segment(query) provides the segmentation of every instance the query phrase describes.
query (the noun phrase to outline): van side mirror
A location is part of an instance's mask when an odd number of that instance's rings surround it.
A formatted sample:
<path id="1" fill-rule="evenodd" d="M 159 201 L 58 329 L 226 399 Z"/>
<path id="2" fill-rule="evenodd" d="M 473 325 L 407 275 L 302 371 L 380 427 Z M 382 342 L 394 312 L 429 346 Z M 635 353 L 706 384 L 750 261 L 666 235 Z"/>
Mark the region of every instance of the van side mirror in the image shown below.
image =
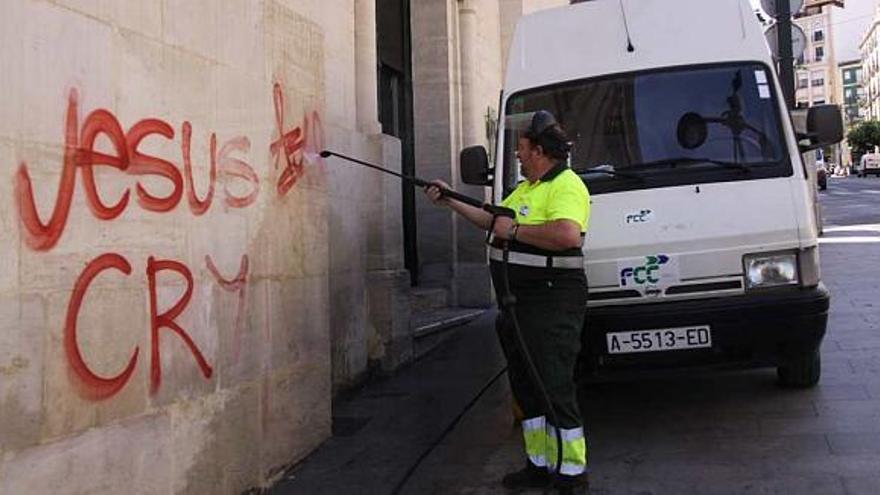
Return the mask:
<path id="1" fill-rule="evenodd" d="M 487 186 L 492 184 L 491 176 L 492 172 L 489 166 L 488 155 L 485 147 L 479 145 L 465 148 L 460 152 L 460 170 L 462 182 L 472 185 L 478 185 Z"/>
<path id="2" fill-rule="evenodd" d="M 843 123 L 838 105 L 827 105 L 819 105 L 808 108 L 805 112 L 801 111 L 792 114 L 798 141 L 809 140 L 809 144 L 799 144 L 800 152 L 805 152 L 840 142 L 843 138 Z"/>

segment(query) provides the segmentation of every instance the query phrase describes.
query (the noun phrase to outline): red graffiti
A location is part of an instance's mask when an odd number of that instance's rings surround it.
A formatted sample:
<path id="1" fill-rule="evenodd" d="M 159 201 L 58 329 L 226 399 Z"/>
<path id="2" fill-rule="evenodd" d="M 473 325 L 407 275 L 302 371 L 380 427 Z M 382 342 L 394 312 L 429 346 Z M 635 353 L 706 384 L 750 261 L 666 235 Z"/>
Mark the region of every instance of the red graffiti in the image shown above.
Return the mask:
<path id="1" fill-rule="evenodd" d="M 150 193 L 140 182 L 136 183 L 137 202 L 145 211 L 166 212 L 173 210 L 181 200 L 186 185 L 188 202 L 195 216 L 205 213 L 211 204 L 218 168 L 222 177 L 228 180 L 241 179 L 250 183 L 250 192 L 242 196 L 235 195 L 226 186 L 226 205 L 236 208 L 244 208 L 254 203 L 259 192 L 259 178 L 253 168 L 243 159 L 232 157 L 233 153 L 247 154 L 250 150 L 250 140 L 243 136 L 233 136 L 222 145 L 217 157 L 216 135 L 211 133 L 211 168 L 208 193 L 203 201 L 198 199 L 194 188 L 190 153 L 192 126 L 186 121 L 183 125 L 181 151 L 186 184 L 178 167 L 172 162 L 140 152 L 138 148 L 144 139 L 155 134 L 170 140 L 174 138 L 174 130 L 170 125 L 160 119 L 143 119 L 133 125 L 126 134 L 113 113 L 103 109 L 94 110 L 88 115 L 78 137 L 78 92 L 70 90 L 65 125 L 65 151 L 60 180 L 52 216 L 47 224 L 41 220 L 37 209 L 30 175 L 26 162 L 21 162 L 16 175 L 15 195 L 16 203 L 28 246 L 37 251 L 48 251 L 56 245 L 67 224 L 76 182 L 76 169 L 80 169 L 87 205 L 95 217 L 102 220 L 112 220 L 120 216 L 128 207 L 130 190 L 126 189 L 113 205 L 109 205 L 102 199 L 95 177 L 94 167 L 103 166 L 114 168 L 128 176 L 154 175 L 168 180 L 172 186 L 172 192 L 163 198 Z M 114 154 L 94 150 L 96 142 L 102 134 L 111 142 Z"/>
<path id="2" fill-rule="evenodd" d="M 29 247 L 37 251 L 47 251 L 56 245 L 66 225 L 74 191 L 76 167 L 76 157 L 78 150 L 78 92 L 71 90 L 69 96 L 65 124 L 65 147 L 62 170 L 55 205 L 49 222 L 45 225 L 41 220 L 37 211 L 31 182 L 26 163 L 21 162 L 16 175 L 15 195 L 17 208 L 24 228 L 24 239 Z"/>
<path id="3" fill-rule="evenodd" d="M 218 160 L 221 173 L 224 177 L 231 178 L 238 178 L 243 179 L 251 183 L 253 188 L 249 195 L 241 196 L 236 196 L 230 191 L 227 183 L 224 187 L 226 194 L 226 204 L 231 207 L 236 208 L 243 208 L 248 206 L 254 202 L 259 192 L 259 180 L 255 171 L 244 161 L 229 156 L 232 152 L 237 151 L 247 153 L 250 149 L 250 141 L 245 137 L 238 137 L 227 141 L 223 146 L 220 151 Z"/>
<path id="4" fill-rule="evenodd" d="M 118 118 L 108 109 L 94 109 L 79 125 L 80 98 L 76 89 L 70 89 L 64 118 L 64 152 L 52 211 L 47 221 L 41 219 L 34 192 L 34 184 L 26 162 L 21 160 L 15 176 L 14 203 L 20 218 L 24 242 L 34 251 L 49 251 L 57 245 L 68 224 L 79 169 L 85 202 L 95 219 L 111 221 L 119 217 L 128 209 L 133 191 L 138 206 L 145 211 L 163 213 L 174 211 L 185 196 L 190 212 L 197 217 L 207 213 L 213 204 L 217 181 L 222 180 L 223 205 L 230 208 L 245 208 L 257 202 L 261 187 L 258 173 L 247 161 L 252 141 L 244 136 L 232 136 L 219 146 L 216 133 L 209 132 L 210 165 L 204 197 L 200 198 L 195 186 L 192 159 L 192 124 L 185 120 L 180 128 L 181 165 L 143 151 L 143 142 L 149 138 L 174 141 L 175 129 L 165 121 L 153 118 L 140 119 L 125 132 Z M 171 330 L 181 339 L 193 356 L 203 376 L 210 380 L 214 370 L 191 337 L 177 321 L 191 302 L 195 285 L 191 270 L 181 262 L 148 257 L 146 271 L 150 308 L 150 394 L 156 393 L 161 386 L 162 376 L 159 341 L 161 329 Z M 77 338 L 77 321 L 92 280 L 107 270 L 117 270 L 128 276 L 133 270 L 122 254 L 106 253 L 88 263 L 75 283 L 68 305 L 63 335 L 70 376 L 81 396 L 90 400 L 105 400 L 119 393 L 128 383 L 137 365 L 140 347 L 136 345 L 124 370 L 111 377 L 100 376 L 91 369 L 83 356 Z M 277 169 L 281 170 L 275 190 L 283 197 L 306 175 L 306 164 L 324 164 L 317 157 L 324 144 L 323 124 L 317 111 L 305 114 L 301 126 L 285 130 L 284 99 L 281 84 L 272 86 L 278 137 L 269 147 Z M 223 278 L 210 256 L 205 257 L 208 270 L 223 290 L 239 293 L 235 325 L 235 357 L 237 361 L 247 308 L 248 256 L 243 254 L 238 274 L 232 279 Z M 184 293 L 168 310 L 158 309 L 157 275 L 163 271 L 176 273 L 187 283 Z M 128 181 L 114 199 L 107 189 L 101 190 L 94 171 L 99 167 L 109 168 L 115 182 Z M 144 176 L 155 176 L 171 185 L 171 191 L 159 196 Z M 308 180 L 320 180 L 320 175 L 309 173 Z M 264 330 L 269 338 L 268 322 Z M 100 147 L 105 140 L 110 147 Z"/>
<path id="5" fill-rule="evenodd" d="M 95 180 L 93 169 L 95 165 L 105 165 L 124 171 L 129 168 L 129 161 L 128 148 L 121 126 L 113 114 L 105 110 L 99 109 L 94 111 L 87 117 L 83 126 L 80 151 L 77 162 L 81 169 L 84 189 L 88 200 L 87 204 L 97 218 L 104 220 L 110 220 L 119 216 L 126 208 L 129 198 L 129 191 L 125 191 L 117 203 L 112 206 L 106 206 L 101 200 Z M 108 137 L 116 150 L 117 156 L 94 151 L 94 145 L 97 137 L 102 134 Z"/>
<path id="6" fill-rule="evenodd" d="M 191 299 L 194 284 L 191 272 L 184 264 L 171 260 L 159 260 L 149 257 L 146 271 L 150 296 L 151 342 L 151 357 L 150 388 L 151 394 L 156 393 L 161 383 L 161 360 L 159 342 L 159 329 L 166 328 L 172 330 L 180 337 L 193 355 L 205 378 L 211 379 L 213 370 L 190 336 L 175 320 L 185 310 Z M 72 377 L 75 381 L 80 395 L 88 400 L 104 400 L 117 394 L 129 381 L 137 363 L 140 347 L 135 348 L 126 368 L 116 376 L 107 378 L 95 374 L 84 360 L 77 341 L 77 320 L 84 298 L 93 279 L 105 270 L 116 269 L 128 276 L 132 270 L 127 260 L 121 255 L 110 253 L 100 256 L 88 264 L 76 281 L 68 307 L 64 332 L 64 346 Z M 157 303 L 156 274 L 164 270 L 173 271 L 183 276 L 187 283 L 187 288 L 183 296 L 167 311 L 159 313 Z M 246 262 L 244 262 L 244 274 L 246 275 Z M 233 285 L 240 287 L 235 279 Z"/>
<path id="7" fill-rule="evenodd" d="M 197 196 L 194 184 L 191 160 L 191 141 L 192 127 L 189 121 L 184 121 L 182 127 L 182 151 L 185 175 L 188 193 L 187 197 L 190 208 L 194 215 L 199 216 L 205 213 L 210 206 L 213 199 L 217 172 L 217 142 L 215 133 L 210 134 L 210 161 L 209 182 L 208 191 L 204 200 L 199 200 Z"/>
<path id="8" fill-rule="evenodd" d="M 184 342 L 196 360 L 205 378 L 210 378 L 214 371 L 186 331 L 174 321 L 180 315 L 189 303 L 193 292 L 194 281 L 190 270 L 182 263 L 170 260 L 156 260 L 149 256 L 147 267 L 147 274 L 150 294 L 151 340 L 152 347 L 151 358 L 150 387 L 151 393 L 155 393 L 161 384 L 161 365 L 159 347 L 159 329 L 167 328 L 175 332 Z M 156 274 L 164 270 L 174 271 L 183 276 L 187 283 L 187 287 L 184 294 L 171 309 L 159 314 L 157 307 Z"/>
<path id="9" fill-rule="evenodd" d="M 226 279 L 220 273 L 210 256 L 205 256 L 206 265 L 209 271 L 221 287 L 225 290 L 231 292 L 238 292 L 238 303 L 235 320 L 233 353 L 234 361 L 237 362 L 240 354 L 240 337 L 244 326 L 247 280 L 249 269 L 249 259 L 247 255 L 242 255 L 239 271 L 234 279 Z"/>
<path id="10" fill-rule="evenodd" d="M 73 293 L 69 301 L 64 332 L 64 349 L 73 375 L 78 381 L 78 390 L 83 397 L 92 400 L 102 400 L 114 395 L 125 386 L 134 371 L 138 359 L 139 347 L 135 348 L 126 368 L 116 376 L 109 378 L 102 377 L 94 373 L 85 362 L 81 353 L 77 340 L 77 320 L 84 297 L 92 280 L 103 271 L 113 268 L 122 272 L 126 275 L 131 274 L 131 265 L 121 256 L 113 253 L 100 256 L 88 264 L 75 283 Z"/>
<path id="11" fill-rule="evenodd" d="M 297 127 L 285 133 L 284 116 L 284 101 L 283 92 L 280 84 L 275 82 L 273 90 L 275 114 L 276 122 L 279 138 L 270 145 L 270 152 L 275 158 L 275 167 L 283 166 L 282 172 L 277 184 L 277 191 L 280 196 L 285 196 L 303 174 L 303 157 L 301 151 L 305 144 L 304 134 L 301 128 Z"/>
<path id="12" fill-rule="evenodd" d="M 170 162 L 154 157 L 144 155 L 137 150 L 140 143 L 144 138 L 152 134 L 158 134 L 168 139 L 174 139 L 174 130 L 166 123 L 156 119 L 145 119 L 135 124 L 129 131 L 126 138 L 131 162 L 129 172 L 136 175 L 159 175 L 172 182 L 173 190 L 169 196 L 163 198 L 159 198 L 149 194 L 141 184 L 137 184 L 138 203 L 146 210 L 161 212 L 166 212 L 175 208 L 181 199 L 183 190 L 183 183 L 181 175 L 177 168 Z"/>

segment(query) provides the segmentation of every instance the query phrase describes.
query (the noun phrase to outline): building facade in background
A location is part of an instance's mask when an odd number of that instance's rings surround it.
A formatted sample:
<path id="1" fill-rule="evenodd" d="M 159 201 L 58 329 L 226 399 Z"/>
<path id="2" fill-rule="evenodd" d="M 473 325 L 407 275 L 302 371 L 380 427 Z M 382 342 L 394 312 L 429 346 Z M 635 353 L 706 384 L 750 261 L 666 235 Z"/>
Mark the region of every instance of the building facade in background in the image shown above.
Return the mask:
<path id="1" fill-rule="evenodd" d="M 857 59 L 839 63 L 841 86 L 841 93 L 838 97 L 842 107 L 845 126 L 848 128 L 854 124 L 864 120 L 864 116 L 861 110 L 861 105 L 866 96 L 865 89 L 863 85 L 864 75 L 861 60 Z"/>
<path id="2" fill-rule="evenodd" d="M 838 103 L 838 93 L 840 87 L 831 27 L 832 21 L 832 10 L 830 6 L 808 6 L 795 16 L 794 21 L 805 33 L 807 41 L 804 53 L 796 61 L 795 80 L 796 92 L 796 105 L 800 107 L 808 107 L 813 105 Z"/>
<path id="3" fill-rule="evenodd" d="M 871 22 L 860 44 L 861 60 L 864 78 L 865 98 L 863 104 L 864 115 L 869 120 L 880 120 L 880 6 L 878 6 Z"/>
<path id="4" fill-rule="evenodd" d="M 861 59 L 856 59 L 839 63 L 841 86 L 841 93 L 839 97 L 844 123 L 844 136 L 855 125 L 864 120 L 863 103 L 867 97 L 863 83 L 863 71 Z M 845 139 L 841 144 L 842 149 L 841 160 L 841 165 L 848 167 L 852 165 L 851 151 Z"/>

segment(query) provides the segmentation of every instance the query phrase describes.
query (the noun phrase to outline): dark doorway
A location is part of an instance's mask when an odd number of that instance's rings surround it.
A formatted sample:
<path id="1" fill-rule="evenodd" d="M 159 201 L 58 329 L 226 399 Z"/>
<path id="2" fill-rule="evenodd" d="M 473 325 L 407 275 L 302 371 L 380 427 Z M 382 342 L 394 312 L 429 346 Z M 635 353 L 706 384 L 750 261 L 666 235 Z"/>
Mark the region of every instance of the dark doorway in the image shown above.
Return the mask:
<path id="1" fill-rule="evenodd" d="M 379 119 L 383 133 L 397 137 L 402 141 L 402 173 L 408 175 L 415 175 L 412 100 L 410 6 L 409 0 L 376 0 L 378 77 L 378 95 Z M 410 273 L 412 286 L 418 284 L 418 261 L 416 229 L 415 193 L 414 186 L 402 182 L 402 200 L 404 251 L 404 264 Z"/>

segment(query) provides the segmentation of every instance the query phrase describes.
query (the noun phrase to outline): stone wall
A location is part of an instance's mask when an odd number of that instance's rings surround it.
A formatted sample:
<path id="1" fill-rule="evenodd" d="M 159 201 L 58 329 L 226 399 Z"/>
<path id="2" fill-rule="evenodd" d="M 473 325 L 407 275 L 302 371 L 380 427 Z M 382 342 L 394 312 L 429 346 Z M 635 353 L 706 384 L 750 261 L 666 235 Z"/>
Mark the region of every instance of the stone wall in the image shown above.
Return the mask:
<path id="1" fill-rule="evenodd" d="M 370 308 L 394 300 L 392 292 L 368 302 L 374 272 L 399 270 L 380 253 L 395 240 L 371 241 L 367 231 L 393 234 L 399 226 L 399 205 L 388 204 L 377 176 L 316 154 L 325 147 L 366 158 L 399 160 L 399 143 L 357 131 L 353 0 L 147 0 L 132 2 L 81 0 L 7 0 L 0 21 L 0 84 L 5 98 L 0 110 L 0 287 L 0 493 L 234 493 L 269 482 L 282 467 L 303 457 L 329 435 L 332 384 L 347 383 L 365 372 L 369 357 L 382 358 L 396 322 Z"/>

